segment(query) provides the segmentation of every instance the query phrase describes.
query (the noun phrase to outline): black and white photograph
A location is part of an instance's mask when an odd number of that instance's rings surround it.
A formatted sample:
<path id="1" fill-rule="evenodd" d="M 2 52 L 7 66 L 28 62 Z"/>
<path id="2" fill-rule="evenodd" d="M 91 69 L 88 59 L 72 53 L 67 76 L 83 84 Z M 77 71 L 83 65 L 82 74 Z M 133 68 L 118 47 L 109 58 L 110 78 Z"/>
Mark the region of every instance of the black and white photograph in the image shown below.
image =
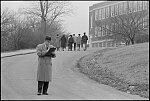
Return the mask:
<path id="1" fill-rule="evenodd" d="M 100 1 L 75 1 L 70 0 L 66 1 L 45 0 L 27 1 L 23 0 L 21 1 L 1 1 L 1 100 L 149 100 L 149 1 Z"/>

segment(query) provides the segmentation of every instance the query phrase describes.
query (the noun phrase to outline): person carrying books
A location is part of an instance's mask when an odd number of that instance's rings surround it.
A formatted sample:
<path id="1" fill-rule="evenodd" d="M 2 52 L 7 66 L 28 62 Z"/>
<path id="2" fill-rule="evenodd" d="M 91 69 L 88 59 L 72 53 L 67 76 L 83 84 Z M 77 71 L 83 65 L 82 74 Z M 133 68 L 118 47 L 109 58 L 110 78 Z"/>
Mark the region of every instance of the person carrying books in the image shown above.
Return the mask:
<path id="1" fill-rule="evenodd" d="M 48 90 L 49 82 L 52 81 L 52 58 L 56 57 L 55 52 L 52 52 L 50 56 L 46 56 L 46 55 L 49 51 L 50 48 L 55 48 L 54 46 L 50 44 L 51 40 L 51 37 L 47 36 L 46 35 L 44 43 L 42 44 L 37 45 L 36 49 L 38 57 L 38 64 L 37 75 L 38 87 L 38 91 L 37 95 L 42 95 L 40 94 L 47 95 L 48 95 L 47 90 Z"/>

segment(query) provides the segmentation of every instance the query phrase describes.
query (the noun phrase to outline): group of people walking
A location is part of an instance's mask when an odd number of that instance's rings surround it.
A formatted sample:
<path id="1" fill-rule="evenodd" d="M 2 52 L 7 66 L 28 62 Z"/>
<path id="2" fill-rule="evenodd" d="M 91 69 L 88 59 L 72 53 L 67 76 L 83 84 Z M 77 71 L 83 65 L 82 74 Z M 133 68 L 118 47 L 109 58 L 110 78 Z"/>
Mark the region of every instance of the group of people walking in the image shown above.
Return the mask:
<path id="1" fill-rule="evenodd" d="M 59 51 L 61 47 L 63 52 L 65 48 L 66 49 L 67 45 L 68 47 L 68 51 L 72 51 L 74 48 L 74 51 L 77 51 L 75 50 L 80 51 L 81 47 L 85 48 L 84 49 L 85 52 L 87 48 L 87 42 L 88 38 L 85 32 L 84 33 L 84 34 L 81 38 L 81 34 L 77 34 L 79 35 L 77 37 L 75 34 L 68 36 L 70 37 L 63 35 L 61 38 L 57 33 L 56 40 L 56 45 L 57 51 Z"/>

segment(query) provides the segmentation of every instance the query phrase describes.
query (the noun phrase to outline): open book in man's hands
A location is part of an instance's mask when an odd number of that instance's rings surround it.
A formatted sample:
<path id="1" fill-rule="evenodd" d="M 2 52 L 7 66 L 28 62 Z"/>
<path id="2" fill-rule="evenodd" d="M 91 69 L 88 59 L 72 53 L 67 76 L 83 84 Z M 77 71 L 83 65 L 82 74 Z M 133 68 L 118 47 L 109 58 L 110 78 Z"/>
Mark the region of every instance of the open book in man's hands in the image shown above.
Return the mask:
<path id="1" fill-rule="evenodd" d="M 54 48 L 50 48 L 49 51 L 43 56 L 50 56 L 51 57 L 52 56 L 52 52 L 55 52 L 56 48 L 52 47 Z"/>

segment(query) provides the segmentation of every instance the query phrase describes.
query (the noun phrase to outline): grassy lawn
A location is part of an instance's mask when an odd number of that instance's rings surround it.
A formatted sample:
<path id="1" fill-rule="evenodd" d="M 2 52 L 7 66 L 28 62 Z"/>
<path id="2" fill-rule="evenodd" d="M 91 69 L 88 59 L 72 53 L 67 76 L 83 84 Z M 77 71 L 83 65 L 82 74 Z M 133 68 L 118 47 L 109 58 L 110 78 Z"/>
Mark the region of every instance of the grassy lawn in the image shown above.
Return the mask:
<path id="1" fill-rule="evenodd" d="M 85 74 L 89 77 L 99 82 L 100 83 L 108 85 L 114 87 L 119 90 L 132 94 L 136 94 L 142 96 L 140 97 L 144 97 L 149 98 L 149 43 L 144 43 L 140 44 L 137 44 L 124 47 L 120 47 L 112 49 L 106 48 L 108 49 L 99 50 L 96 52 L 83 57 L 78 61 L 78 64 L 77 64 L 80 71 Z"/>

